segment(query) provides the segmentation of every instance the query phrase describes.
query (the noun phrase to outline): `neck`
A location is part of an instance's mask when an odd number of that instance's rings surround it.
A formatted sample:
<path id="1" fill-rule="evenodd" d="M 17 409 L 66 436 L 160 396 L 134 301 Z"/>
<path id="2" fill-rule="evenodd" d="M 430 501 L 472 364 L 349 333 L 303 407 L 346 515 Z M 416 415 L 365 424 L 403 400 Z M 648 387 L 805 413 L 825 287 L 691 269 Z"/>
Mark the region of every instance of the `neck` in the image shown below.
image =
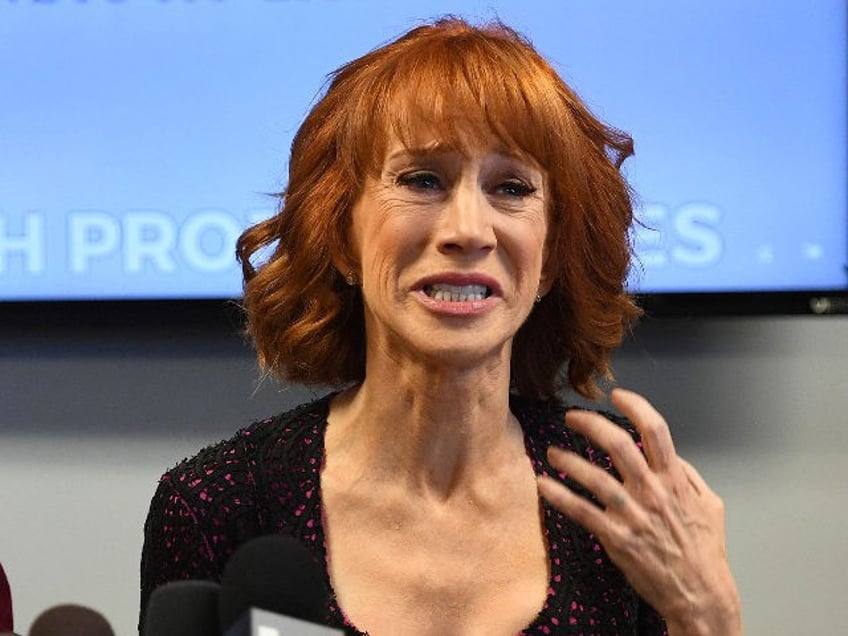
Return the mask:
<path id="1" fill-rule="evenodd" d="M 343 394 L 333 402 L 327 436 L 327 453 L 344 462 L 351 474 L 396 484 L 402 482 L 407 491 L 442 500 L 458 495 L 467 497 L 474 487 L 505 462 L 510 453 L 523 452 L 523 439 L 519 425 L 509 412 L 509 368 L 507 354 L 505 362 L 465 369 L 425 367 L 421 365 L 369 364 L 365 382 Z"/>

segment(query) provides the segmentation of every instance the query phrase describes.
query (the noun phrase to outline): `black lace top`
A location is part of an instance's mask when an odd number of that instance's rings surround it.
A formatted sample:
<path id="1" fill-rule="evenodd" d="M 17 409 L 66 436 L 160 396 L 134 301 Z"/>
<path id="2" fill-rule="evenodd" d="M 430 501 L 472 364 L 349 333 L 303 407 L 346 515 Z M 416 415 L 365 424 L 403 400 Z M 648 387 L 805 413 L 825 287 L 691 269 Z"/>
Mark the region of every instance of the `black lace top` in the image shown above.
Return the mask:
<path id="1" fill-rule="evenodd" d="M 181 462 L 161 478 L 147 517 L 141 567 L 141 622 L 151 593 L 161 583 L 184 579 L 218 580 L 230 555 L 245 541 L 264 534 L 280 533 L 294 536 L 310 547 L 318 563 L 327 563 L 322 518 L 320 479 L 330 395 L 281 415 L 257 423 Z M 594 537 L 543 501 L 542 506 L 550 566 L 550 579 L 547 600 L 535 620 L 523 630 L 522 634 L 666 635 L 664 620 L 637 596 Z M 564 406 L 512 397 L 511 409 L 524 429 L 526 450 L 537 474 L 556 474 L 544 458 L 547 447 L 553 444 L 578 452 L 597 465 L 613 471 L 609 457 L 563 426 Z M 331 594 L 325 623 L 359 635 Z M 327 572 L 326 587 L 332 589 Z"/>

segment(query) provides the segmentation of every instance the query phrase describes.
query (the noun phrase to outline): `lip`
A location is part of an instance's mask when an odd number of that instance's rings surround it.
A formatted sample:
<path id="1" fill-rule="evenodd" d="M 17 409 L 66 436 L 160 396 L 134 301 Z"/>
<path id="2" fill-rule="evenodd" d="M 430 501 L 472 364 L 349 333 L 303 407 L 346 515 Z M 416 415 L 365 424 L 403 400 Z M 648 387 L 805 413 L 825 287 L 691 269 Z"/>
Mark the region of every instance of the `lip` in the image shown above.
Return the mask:
<path id="1" fill-rule="evenodd" d="M 480 273 L 445 272 L 428 276 L 417 281 L 412 290 L 414 294 L 422 304 L 435 313 L 452 316 L 476 316 L 488 311 L 502 299 L 502 289 L 497 280 L 488 275 Z M 427 285 L 440 284 L 438 283 L 457 286 L 474 285 L 486 286 L 490 290 L 491 294 L 482 300 L 466 301 L 452 301 L 438 300 L 427 295 L 423 290 Z"/>

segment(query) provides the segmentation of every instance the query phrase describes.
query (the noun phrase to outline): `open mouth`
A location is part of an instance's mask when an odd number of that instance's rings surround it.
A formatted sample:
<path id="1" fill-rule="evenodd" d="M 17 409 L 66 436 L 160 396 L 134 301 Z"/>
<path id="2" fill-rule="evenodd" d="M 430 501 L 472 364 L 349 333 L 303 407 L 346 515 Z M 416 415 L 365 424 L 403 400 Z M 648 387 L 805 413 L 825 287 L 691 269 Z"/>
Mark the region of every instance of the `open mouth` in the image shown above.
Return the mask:
<path id="1" fill-rule="evenodd" d="M 492 294 L 492 290 L 488 286 L 476 284 L 464 285 L 453 285 L 440 283 L 424 285 L 423 292 L 429 297 L 439 301 L 462 302 L 480 301 L 488 297 Z"/>

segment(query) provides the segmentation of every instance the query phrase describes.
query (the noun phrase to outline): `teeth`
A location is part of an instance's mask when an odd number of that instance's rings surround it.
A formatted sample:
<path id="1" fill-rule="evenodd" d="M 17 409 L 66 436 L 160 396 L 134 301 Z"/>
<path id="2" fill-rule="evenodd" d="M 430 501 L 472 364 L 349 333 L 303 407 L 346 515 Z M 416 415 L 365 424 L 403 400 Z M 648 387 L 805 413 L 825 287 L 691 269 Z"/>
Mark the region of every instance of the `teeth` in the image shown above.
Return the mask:
<path id="1" fill-rule="evenodd" d="M 483 285 L 469 285 L 459 286 L 439 283 L 425 286 L 424 291 L 430 297 L 441 301 L 460 302 L 479 301 L 485 299 L 490 293 L 488 288 Z"/>

